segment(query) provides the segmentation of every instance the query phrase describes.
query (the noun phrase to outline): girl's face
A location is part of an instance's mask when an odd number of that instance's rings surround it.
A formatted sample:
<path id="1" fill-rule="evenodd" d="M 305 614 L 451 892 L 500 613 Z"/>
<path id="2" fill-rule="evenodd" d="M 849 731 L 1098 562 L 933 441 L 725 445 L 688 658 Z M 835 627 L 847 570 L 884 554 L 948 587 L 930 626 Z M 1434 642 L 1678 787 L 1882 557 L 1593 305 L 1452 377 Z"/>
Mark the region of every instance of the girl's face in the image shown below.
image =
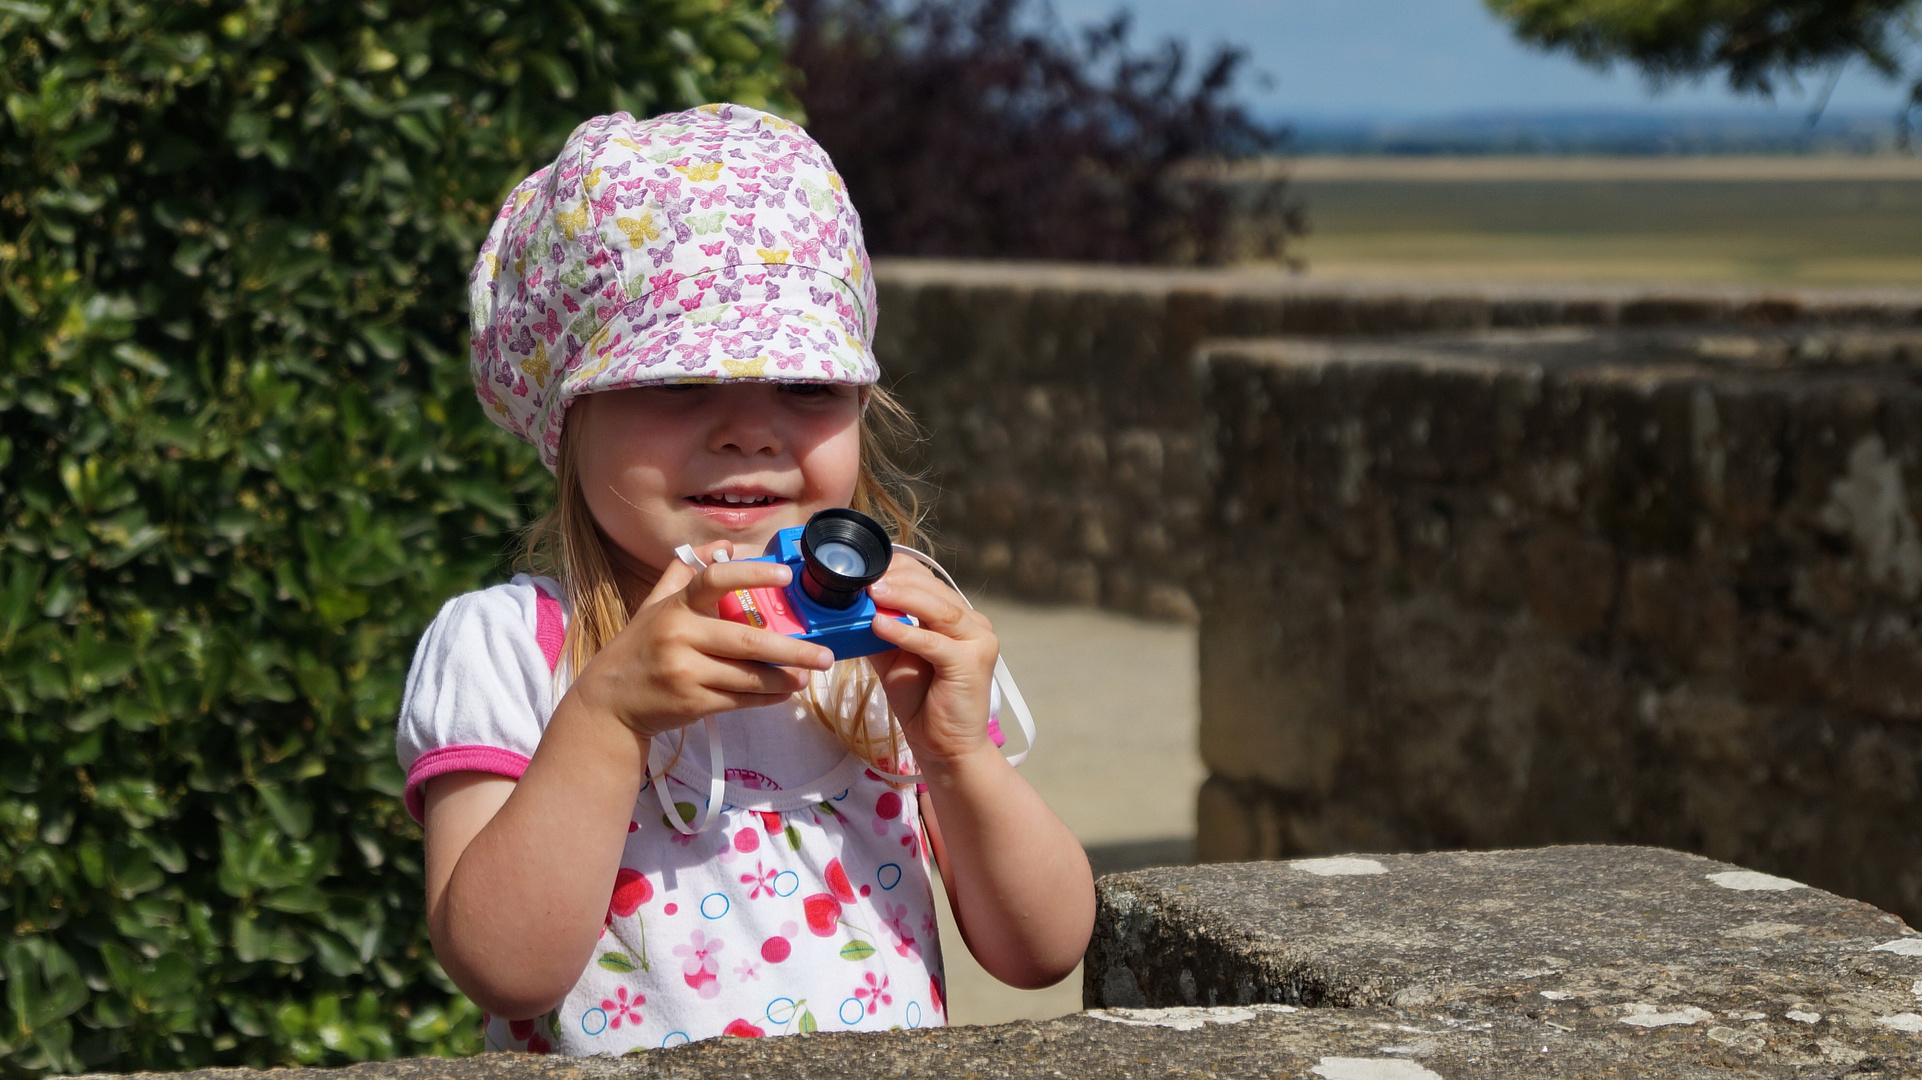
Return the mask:
<path id="1" fill-rule="evenodd" d="M 817 510 L 850 505 L 859 475 L 861 388 L 815 383 L 722 383 L 640 387 L 588 395 L 572 403 L 568 424 L 579 426 L 577 473 L 586 502 L 600 528 L 618 550 L 610 552 L 621 575 L 651 586 L 679 545 L 731 540 L 737 556 L 757 556 L 778 529 L 804 524 Z"/>

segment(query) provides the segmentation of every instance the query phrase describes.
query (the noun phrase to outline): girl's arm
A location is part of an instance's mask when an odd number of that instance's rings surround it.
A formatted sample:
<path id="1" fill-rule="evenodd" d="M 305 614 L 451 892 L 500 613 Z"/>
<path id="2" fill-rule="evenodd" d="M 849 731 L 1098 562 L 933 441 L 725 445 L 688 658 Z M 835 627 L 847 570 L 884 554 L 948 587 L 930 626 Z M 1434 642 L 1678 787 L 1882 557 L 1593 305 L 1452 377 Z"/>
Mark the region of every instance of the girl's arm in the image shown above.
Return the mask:
<path id="1" fill-rule="evenodd" d="M 474 772 L 448 774 L 428 781 L 425 807 L 428 926 L 437 957 L 457 986 L 486 1011 L 513 1020 L 540 1015 L 555 1006 L 579 978 L 599 937 L 642 777 L 648 742 L 610 715 L 598 714 L 571 691 L 554 711 L 537 750 L 520 781 Z"/>
<path id="2" fill-rule="evenodd" d="M 900 718 L 929 791 L 921 801 L 933 851 L 965 940 L 982 967 L 1005 983 L 1024 988 L 1047 987 L 1070 974 L 1085 952 L 1096 914 L 1092 877 L 1085 853 L 1073 835 L 989 739 L 985 728 L 997 643 L 990 624 L 924 568 L 903 559 L 871 591 L 877 600 L 919 619 L 918 629 L 891 619 L 877 619 L 874 632 L 901 650 L 872 659 L 896 716 Z"/>
<path id="3" fill-rule="evenodd" d="M 671 566 L 624 630 L 585 668 L 556 708 L 520 780 L 458 772 L 428 781 L 425 812 L 428 925 L 437 957 L 460 988 L 486 1011 L 511 1020 L 538 1016 L 557 1005 L 579 978 L 602 931 L 652 737 L 711 713 L 778 703 L 808 683 L 800 668 L 825 669 L 833 662 L 829 650 L 769 631 L 711 618 L 718 597 L 733 589 L 785 585 L 788 569 L 768 563 L 726 561 L 697 574 L 678 564 Z"/>
<path id="4" fill-rule="evenodd" d="M 935 772 L 922 765 L 929 792 L 919 799 L 929 841 L 965 943 L 982 967 L 1004 983 L 1024 989 L 1040 989 L 1063 980 L 1083 958 L 1093 925 L 1095 904 L 1090 867 L 1080 843 L 998 750 L 991 757 Z"/>

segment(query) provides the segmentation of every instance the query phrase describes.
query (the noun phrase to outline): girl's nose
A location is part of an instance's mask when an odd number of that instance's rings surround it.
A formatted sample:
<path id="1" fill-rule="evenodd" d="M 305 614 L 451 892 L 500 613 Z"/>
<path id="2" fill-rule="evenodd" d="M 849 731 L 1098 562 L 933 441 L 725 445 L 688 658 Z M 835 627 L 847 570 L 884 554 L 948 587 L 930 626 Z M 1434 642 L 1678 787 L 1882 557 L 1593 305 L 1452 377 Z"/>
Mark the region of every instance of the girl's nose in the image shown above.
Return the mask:
<path id="1" fill-rule="evenodd" d="M 722 411 L 717 418 L 710 437 L 710 448 L 718 452 L 734 452 L 749 455 L 769 454 L 777 455 L 783 450 L 783 442 L 773 410 L 744 404 Z"/>

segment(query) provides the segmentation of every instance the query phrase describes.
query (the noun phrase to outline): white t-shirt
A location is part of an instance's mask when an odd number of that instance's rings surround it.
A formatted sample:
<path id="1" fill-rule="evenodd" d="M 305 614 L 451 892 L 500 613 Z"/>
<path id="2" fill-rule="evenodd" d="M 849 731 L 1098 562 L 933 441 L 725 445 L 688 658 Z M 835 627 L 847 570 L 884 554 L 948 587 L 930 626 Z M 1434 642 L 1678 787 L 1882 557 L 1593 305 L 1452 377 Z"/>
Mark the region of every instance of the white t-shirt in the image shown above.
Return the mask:
<path id="1" fill-rule="evenodd" d="M 715 716 L 726 770 L 724 803 L 709 828 L 691 838 L 672 827 L 651 780 L 642 788 L 610 899 L 607 927 L 579 981 L 556 1010 L 532 1021 L 488 1020 L 488 1047 L 581 1055 L 624 1052 L 726 1034 L 759 1035 L 814 1030 L 868 1030 L 945 1024 L 945 996 L 926 843 L 915 794 L 882 780 L 809 715 L 798 696 L 786 704 Z M 512 582 L 454 598 L 446 604 L 420 641 L 407 684 L 397 732 L 397 755 L 408 776 L 406 804 L 418 819 L 425 780 L 448 772 L 482 771 L 519 779 L 565 686 L 555 676 L 565 624 L 559 586 L 550 579 L 519 575 Z M 697 821 L 708 800 L 710 759 L 704 725 L 694 724 L 675 758 L 675 736 L 655 739 L 655 769 L 673 759 L 666 790 L 684 821 Z M 868 724 L 888 724 L 885 702 L 877 692 L 869 701 Z"/>

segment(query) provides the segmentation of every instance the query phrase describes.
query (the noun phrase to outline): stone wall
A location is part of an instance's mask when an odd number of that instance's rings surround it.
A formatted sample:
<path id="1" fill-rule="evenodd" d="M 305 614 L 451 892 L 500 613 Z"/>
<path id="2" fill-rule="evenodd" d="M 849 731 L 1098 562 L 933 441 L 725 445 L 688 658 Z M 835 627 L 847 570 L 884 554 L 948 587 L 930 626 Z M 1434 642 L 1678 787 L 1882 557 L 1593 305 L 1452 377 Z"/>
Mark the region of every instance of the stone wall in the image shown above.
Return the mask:
<path id="1" fill-rule="evenodd" d="M 1562 326 L 1914 324 L 1922 317 L 1922 298 L 1911 292 L 1768 293 L 1746 290 L 1585 287 L 1537 288 L 1334 283 L 1248 271 L 1176 271 L 1027 264 L 881 260 L 876 267 L 881 312 L 877 349 L 889 377 L 928 431 L 920 458 L 936 490 L 935 521 L 964 581 L 1023 598 L 1090 604 L 1161 618 L 1194 620 L 1210 525 L 1212 467 L 1203 404 L 1192 371 L 1196 347 L 1207 338 L 1288 335 L 1330 336 Z"/>
<path id="2" fill-rule="evenodd" d="M 1805 880 L 1918 919 L 1922 902 L 1922 538 L 1913 515 L 1922 450 L 1922 335 L 1911 330 L 1746 332 L 1562 331 L 1417 340 L 1224 344 L 1206 350 L 1206 410 L 1216 418 L 1219 542 L 1201 585 L 1202 752 L 1212 774 L 1201 796 L 1201 857 L 1235 860 L 1353 849 L 1384 851 L 1588 841 L 1658 843 Z"/>
<path id="3" fill-rule="evenodd" d="M 179 1075 L 188 1080 L 687 1080 L 704 1077 L 835 1080 L 911 1077 L 1057 1078 L 1276 1077 L 1354 1080 L 1695 1077 L 1892 1079 L 1922 1075 L 1922 939 L 1890 914 L 1789 881 L 1674 852 L 1648 849 L 1573 847 L 1545 850 L 1368 857 L 1146 871 L 1101 879 L 1095 935 L 1085 967 L 1087 1012 L 1053 1020 L 992 1026 L 715 1039 L 612 1058 L 566 1059 L 519 1054 L 369 1063 L 342 1070 L 217 1070 Z"/>

